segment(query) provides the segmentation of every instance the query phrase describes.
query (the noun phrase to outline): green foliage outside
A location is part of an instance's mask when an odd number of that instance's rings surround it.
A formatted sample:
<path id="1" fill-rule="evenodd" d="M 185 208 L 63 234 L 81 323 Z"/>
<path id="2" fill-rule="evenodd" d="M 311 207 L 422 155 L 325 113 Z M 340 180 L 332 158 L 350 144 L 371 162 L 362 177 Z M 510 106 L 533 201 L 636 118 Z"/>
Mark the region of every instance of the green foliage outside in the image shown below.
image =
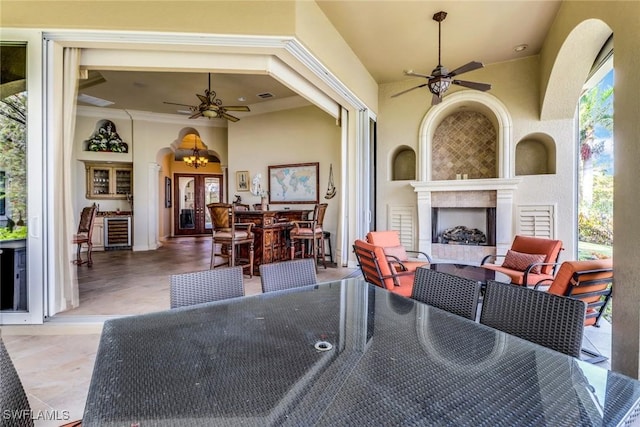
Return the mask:
<path id="1" fill-rule="evenodd" d="M 26 108 L 27 96 L 25 92 L 0 100 L 0 168 L 6 172 L 5 193 L 8 211 L 12 213 L 9 222 L 9 226 L 5 229 L 0 228 L 0 240 L 11 240 L 17 238 L 26 238 L 26 227 L 20 227 L 27 216 L 27 178 L 26 155 Z M 12 231 L 14 224 L 19 226 Z M 24 237 L 13 237 L 16 235 Z"/>

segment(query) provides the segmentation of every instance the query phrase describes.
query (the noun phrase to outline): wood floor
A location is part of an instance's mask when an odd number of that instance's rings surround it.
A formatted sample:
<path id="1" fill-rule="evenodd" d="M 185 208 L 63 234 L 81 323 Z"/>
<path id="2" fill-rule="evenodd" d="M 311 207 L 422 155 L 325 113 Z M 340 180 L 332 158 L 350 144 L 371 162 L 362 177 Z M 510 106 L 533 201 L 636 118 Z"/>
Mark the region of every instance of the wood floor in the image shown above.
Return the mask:
<path id="1" fill-rule="evenodd" d="M 184 237 L 168 239 L 159 249 L 152 251 L 135 252 L 122 250 L 93 253 L 93 265 L 90 269 L 86 264 L 77 267 L 80 302 L 80 307 L 58 314 L 58 316 L 83 315 L 120 315 L 141 314 L 169 308 L 169 275 L 209 269 L 211 245 L 211 237 L 205 237 Z M 355 269 L 339 268 L 318 268 L 318 281 L 323 282 L 342 278 L 352 273 Z M 261 292 L 259 277 L 244 277 L 245 295 L 253 295 Z"/>

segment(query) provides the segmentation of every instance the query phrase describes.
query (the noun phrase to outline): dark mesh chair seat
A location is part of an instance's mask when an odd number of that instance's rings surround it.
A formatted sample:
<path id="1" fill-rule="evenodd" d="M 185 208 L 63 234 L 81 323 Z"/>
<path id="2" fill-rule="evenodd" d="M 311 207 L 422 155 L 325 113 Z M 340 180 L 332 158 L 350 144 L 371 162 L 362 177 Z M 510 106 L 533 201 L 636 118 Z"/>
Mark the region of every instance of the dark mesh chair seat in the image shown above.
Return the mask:
<path id="1" fill-rule="evenodd" d="M 582 301 L 518 286 L 488 280 L 481 312 L 480 323 L 508 333 L 574 357 L 580 356 L 583 333 L 586 304 Z"/>
<path id="2" fill-rule="evenodd" d="M 314 259 L 309 258 L 298 259 L 275 263 L 263 264 L 259 266 L 262 289 L 262 293 L 316 284 L 317 283 L 316 268 Z"/>
<path id="3" fill-rule="evenodd" d="M 446 273 L 440 272 L 423 267 L 416 269 L 412 294 L 410 298 L 425 303 L 475 321 L 481 284 L 477 281 L 456 276 Z"/>
<path id="4" fill-rule="evenodd" d="M 231 298 L 244 296 L 243 277 L 241 265 L 234 267 L 226 267 L 202 271 L 172 275 L 170 278 L 170 307 L 173 308 L 221 300 Z"/>
<path id="5" fill-rule="evenodd" d="M 12 414 L 20 416 L 14 416 L 8 419 L 1 418 L 0 426 L 13 426 L 20 427 L 33 426 L 34 423 L 30 415 L 30 406 L 25 392 L 17 372 L 12 362 L 1 338 L 0 339 L 0 417 L 3 411 L 8 411 Z"/>

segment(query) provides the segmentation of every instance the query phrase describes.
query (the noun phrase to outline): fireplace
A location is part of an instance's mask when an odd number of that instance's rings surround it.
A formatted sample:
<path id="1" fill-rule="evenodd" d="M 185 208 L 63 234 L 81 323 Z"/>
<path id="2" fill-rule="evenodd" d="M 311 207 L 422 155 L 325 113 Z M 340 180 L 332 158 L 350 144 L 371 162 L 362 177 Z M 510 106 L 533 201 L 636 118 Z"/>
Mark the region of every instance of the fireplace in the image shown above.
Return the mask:
<path id="1" fill-rule="evenodd" d="M 451 207 L 433 207 L 431 216 L 432 232 L 432 243 L 452 244 L 450 243 L 461 244 L 495 246 L 496 218 L 496 207 L 463 208 Z M 462 239 L 453 238 L 451 235 L 452 230 L 456 234 L 463 226 L 465 230 L 466 238 Z M 483 239 L 475 238 L 480 235 L 484 236 Z"/>
<path id="2" fill-rule="evenodd" d="M 505 253 L 510 246 L 513 238 L 514 220 L 514 193 L 521 179 L 490 178 L 492 179 L 479 179 L 436 181 L 423 181 L 411 183 L 417 196 L 418 216 L 418 249 L 429 254 L 438 261 L 461 262 L 472 264 L 478 264 L 484 256 Z M 480 229 L 488 236 L 486 245 L 442 244 L 439 236 L 444 228 L 460 225 Z M 446 221 L 454 221 L 448 225 Z"/>

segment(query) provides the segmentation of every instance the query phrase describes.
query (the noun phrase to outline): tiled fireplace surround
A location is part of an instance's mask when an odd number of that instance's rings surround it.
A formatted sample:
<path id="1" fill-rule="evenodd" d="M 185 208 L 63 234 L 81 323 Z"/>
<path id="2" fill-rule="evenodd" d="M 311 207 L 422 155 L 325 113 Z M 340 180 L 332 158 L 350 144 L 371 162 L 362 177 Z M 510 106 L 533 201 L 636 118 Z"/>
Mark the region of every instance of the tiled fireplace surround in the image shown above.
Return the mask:
<path id="1" fill-rule="evenodd" d="M 514 194 L 520 179 L 511 179 L 492 178 L 488 179 L 478 179 L 416 182 L 412 183 L 417 195 L 418 219 L 418 238 L 419 250 L 430 254 L 436 261 L 455 261 L 473 264 L 479 263 L 486 254 L 505 253 L 510 246 L 513 237 L 514 213 Z M 483 208 L 496 207 L 496 246 L 459 245 L 432 243 L 432 211 L 433 207 L 444 208 Z"/>

